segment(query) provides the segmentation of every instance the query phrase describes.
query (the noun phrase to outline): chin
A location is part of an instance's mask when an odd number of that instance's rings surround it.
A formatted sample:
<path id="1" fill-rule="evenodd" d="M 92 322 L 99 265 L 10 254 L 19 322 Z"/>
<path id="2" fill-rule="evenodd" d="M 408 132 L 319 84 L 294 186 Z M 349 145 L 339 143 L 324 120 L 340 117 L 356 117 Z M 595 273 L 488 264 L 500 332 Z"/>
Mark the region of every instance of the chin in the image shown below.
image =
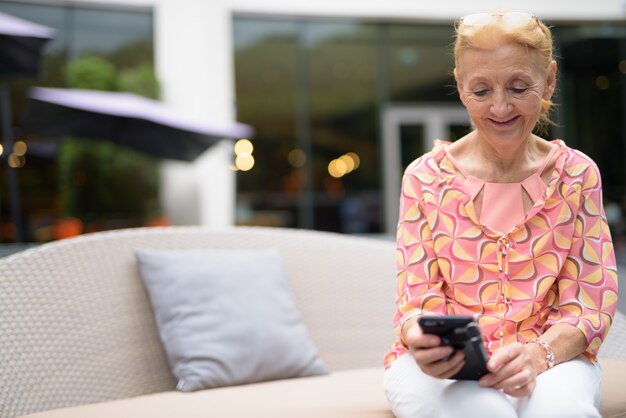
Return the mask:
<path id="1" fill-rule="evenodd" d="M 523 142 L 531 136 L 531 132 L 494 132 L 492 129 L 487 132 L 480 132 L 479 130 L 479 135 L 487 139 L 496 145 L 510 145 L 519 144 Z"/>

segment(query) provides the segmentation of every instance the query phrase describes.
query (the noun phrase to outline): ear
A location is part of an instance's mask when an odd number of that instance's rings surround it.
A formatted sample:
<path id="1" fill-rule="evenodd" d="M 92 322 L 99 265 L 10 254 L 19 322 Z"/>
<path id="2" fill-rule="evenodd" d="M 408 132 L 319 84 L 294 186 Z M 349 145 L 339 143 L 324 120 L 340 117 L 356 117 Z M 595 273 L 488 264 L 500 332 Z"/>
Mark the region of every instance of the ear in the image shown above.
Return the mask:
<path id="1" fill-rule="evenodd" d="M 556 77 L 557 65 L 556 61 L 552 61 L 549 66 L 548 71 L 546 83 L 546 87 L 544 92 L 543 99 L 550 100 L 554 93 L 556 86 Z"/>

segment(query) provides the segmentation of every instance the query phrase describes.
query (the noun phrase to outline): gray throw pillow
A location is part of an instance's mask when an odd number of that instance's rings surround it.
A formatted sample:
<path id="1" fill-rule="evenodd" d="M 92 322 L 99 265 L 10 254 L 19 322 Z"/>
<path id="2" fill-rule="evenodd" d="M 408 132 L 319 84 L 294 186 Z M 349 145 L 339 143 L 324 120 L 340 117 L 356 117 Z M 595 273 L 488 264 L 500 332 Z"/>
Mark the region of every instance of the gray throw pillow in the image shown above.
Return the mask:
<path id="1" fill-rule="evenodd" d="M 308 334 L 288 288 L 286 273 L 277 250 L 252 250 L 137 250 L 136 254 L 144 284 L 148 291 L 159 331 L 172 371 L 178 379 L 177 389 L 185 392 L 197 390 L 280 379 L 324 374 L 328 372 Z"/>

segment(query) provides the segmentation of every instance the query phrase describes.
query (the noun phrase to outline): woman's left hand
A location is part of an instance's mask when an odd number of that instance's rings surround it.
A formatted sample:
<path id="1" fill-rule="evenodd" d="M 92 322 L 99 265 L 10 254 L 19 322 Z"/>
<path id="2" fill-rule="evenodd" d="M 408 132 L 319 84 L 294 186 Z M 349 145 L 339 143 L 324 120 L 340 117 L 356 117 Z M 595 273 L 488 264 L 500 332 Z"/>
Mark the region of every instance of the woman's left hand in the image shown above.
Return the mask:
<path id="1" fill-rule="evenodd" d="M 497 350 L 487 362 L 487 367 L 490 373 L 482 377 L 479 382 L 482 387 L 491 387 L 496 389 L 500 389 L 506 394 L 516 397 L 528 396 L 531 395 L 535 387 L 537 372 L 530 351 L 527 346 L 521 343 L 512 343 Z"/>

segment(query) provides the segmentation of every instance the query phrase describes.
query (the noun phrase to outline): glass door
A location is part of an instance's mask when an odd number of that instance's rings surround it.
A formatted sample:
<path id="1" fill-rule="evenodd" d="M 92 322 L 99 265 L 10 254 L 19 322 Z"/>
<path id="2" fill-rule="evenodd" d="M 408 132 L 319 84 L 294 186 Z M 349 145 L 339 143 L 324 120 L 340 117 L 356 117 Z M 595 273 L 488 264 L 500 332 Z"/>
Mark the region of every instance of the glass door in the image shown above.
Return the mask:
<path id="1" fill-rule="evenodd" d="M 395 234 L 398 217 L 400 191 L 402 175 L 406 166 L 421 155 L 431 150 L 435 139 L 453 141 L 469 132 L 471 128 L 471 122 L 464 107 L 458 105 L 422 104 L 412 105 L 391 105 L 384 109 L 382 117 L 383 141 L 383 174 L 385 233 L 390 234 Z"/>

